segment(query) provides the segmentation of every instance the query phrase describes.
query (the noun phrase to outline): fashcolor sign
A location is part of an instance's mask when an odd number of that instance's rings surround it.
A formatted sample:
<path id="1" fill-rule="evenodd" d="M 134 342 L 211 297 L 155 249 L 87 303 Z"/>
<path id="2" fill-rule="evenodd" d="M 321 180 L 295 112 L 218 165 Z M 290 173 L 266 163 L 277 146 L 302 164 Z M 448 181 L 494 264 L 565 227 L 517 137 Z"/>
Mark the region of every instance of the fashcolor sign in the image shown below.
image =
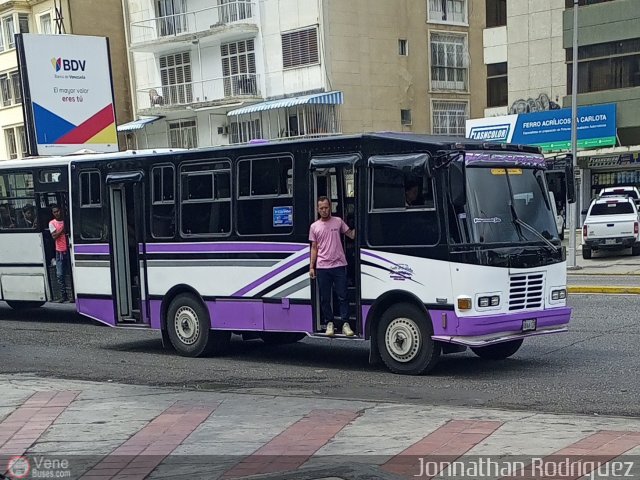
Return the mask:
<path id="1" fill-rule="evenodd" d="M 557 151 L 570 149 L 571 143 L 571 108 L 556 110 L 552 110 L 528 114 L 512 115 L 470 120 L 466 122 L 466 138 L 491 142 L 515 143 L 539 146 L 545 151 Z M 616 104 L 607 104 L 605 105 L 578 107 L 578 148 L 596 148 L 616 145 Z"/>
<path id="2" fill-rule="evenodd" d="M 89 36 L 20 34 L 17 43 L 24 98 L 24 108 L 30 153 L 34 155 L 62 155 L 86 149 L 102 152 L 118 151 L 118 147 L 108 43 L 106 38 Z"/>

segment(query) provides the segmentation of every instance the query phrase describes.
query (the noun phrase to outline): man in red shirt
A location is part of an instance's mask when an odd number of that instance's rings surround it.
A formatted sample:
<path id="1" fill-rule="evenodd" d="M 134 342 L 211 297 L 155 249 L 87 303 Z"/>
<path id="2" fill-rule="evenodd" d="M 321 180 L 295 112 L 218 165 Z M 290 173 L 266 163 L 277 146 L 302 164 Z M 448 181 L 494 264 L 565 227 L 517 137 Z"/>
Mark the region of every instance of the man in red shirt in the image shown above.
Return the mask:
<path id="1" fill-rule="evenodd" d="M 69 260 L 68 244 L 62 210 L 58 205 L 51 206 L 54 219 L 49 222 L 49 230 L 55 242 L 56 258 L 56 273 L 61 295 L 60 303 L 67 303 L 69 300 L 66 288 L 66 274 L 68 270 Z"/>
<path id="2" fill-rule="evenodd" d="M 332 288 L 335 289 L 340 305 L 340 316 L 343 323 L 342 334 L 349 336 L 355 335 L 348 322 L 349 318 L 349 307 L 347 295 L 348 291 L 347 280 L 347 263 L 341 240 L 343 234 L 352 239 L 355 239 L 355 230 L 349 228 L 342 219 L 331 215 L 331 201 L 325 196 L 318 198 L 317 207 L 320 218 L 310 226 L 309 238 L 311 245 L 311 253 L 310 276 L 313 280 L 317 276 L 320 294 L 320 299 L 322 318 L 327 325 L 326 335 L 334 336 L 333 313 L 331 305 Z"/>

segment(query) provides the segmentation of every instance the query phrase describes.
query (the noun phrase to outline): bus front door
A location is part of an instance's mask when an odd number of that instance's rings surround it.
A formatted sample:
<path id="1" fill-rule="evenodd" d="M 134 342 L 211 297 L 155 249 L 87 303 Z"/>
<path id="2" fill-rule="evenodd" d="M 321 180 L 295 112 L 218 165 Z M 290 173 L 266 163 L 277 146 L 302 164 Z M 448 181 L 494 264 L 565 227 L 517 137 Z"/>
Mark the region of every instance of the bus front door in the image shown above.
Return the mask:
<path id="1" fill-rule="evenodd" d="M 121 325 L 149 325 L 149 319 L 146 286 L 145 238 L 143 214 L 144 210 L 143 198 L 142 172 L 108 174 L 107 179 L 111 218 L 111 248 L 113 265 L 112 274 L 112 282 L 114 287 L 117 318 L 117 323 Z"/>
<path id="2" fill-rule="evenodd" d="M 361 158 L 357 155 L 345 155 L 343 156 L 317 157 L 312 158 L 311 165 L 312 198 L 311 203 L 311 223 L 317 219 L 317 198 L 325 196 L 331 199 L 332 215 L 342 218 L 350 228 L 355 228 L 356 222 L 356 204 L 355 197 L 357 162 Z M 343 245 L 348 265 L 347 269 L 349 310 L 349 322 L 356 334 L 362 335 L 362 328 L 359 264 L 358 237 L 354 242 L 343 237 Z M 322 332 L 327 328 L 322 319 L 320 308 L 320 299 L 317 282 L 312 282 L 312 299 L 315 331 Z M 333 305 L 337 307 L 337 299 L 334 294 Z M 334 308 L 334 313 L 337 314 L 338 308 Z"/>

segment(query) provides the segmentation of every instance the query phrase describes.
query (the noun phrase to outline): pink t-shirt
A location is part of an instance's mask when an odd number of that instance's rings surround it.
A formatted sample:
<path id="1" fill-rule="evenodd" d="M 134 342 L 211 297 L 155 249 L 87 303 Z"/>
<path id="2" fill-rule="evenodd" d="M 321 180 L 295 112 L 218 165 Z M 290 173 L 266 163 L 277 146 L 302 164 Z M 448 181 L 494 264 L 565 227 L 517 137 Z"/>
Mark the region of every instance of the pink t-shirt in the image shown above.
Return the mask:
<path id="1" fill-rule="evenodd" d="M 326 269 L 346 266 L 347 264 L 340 236 L 350 230 L 344 221 L 340 217 L 331 216 L 327 221 L 318 220 L 311 225 L 309 235 L 309 241 L 317 243 L 318 249 L 318 254 L 316 268 L 321 269 Z"/>
<path id="2" fill-rule="evenodd" d="M 57 252 L 67 252 L 68 248 L 66 235 L 60 235 L 55 241 L 55 248 Z M 57 231 L 64 229 L 64 221 L 59 221 L 53 218 L 49 223 L 49 229 L 52 234 Z"/>

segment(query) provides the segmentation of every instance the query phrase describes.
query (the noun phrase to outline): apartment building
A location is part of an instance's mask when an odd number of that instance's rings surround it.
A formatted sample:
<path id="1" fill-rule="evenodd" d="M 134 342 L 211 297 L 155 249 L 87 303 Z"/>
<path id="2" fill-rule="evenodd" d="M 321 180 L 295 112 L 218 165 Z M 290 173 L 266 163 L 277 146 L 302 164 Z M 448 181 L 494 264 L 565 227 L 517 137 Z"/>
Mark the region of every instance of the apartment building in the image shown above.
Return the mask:
<path id="1" fill-rule="evenodd" d="M 565 7 L 565 0 L 486 0 L 486 28 L 483 33 L 484 58 L 487 74 L 487 106 L 483 116 L 488 117 L 541 111 L 560 108 L 567 91 L 567 73 L 563 43 L 563 14 Z"/>
<path id="2" fill-rule="evenodd" d="M 464 135 L 464 121 L 471 115 L 481 115 L 485 104 L 485 65 L 469 60 L 481 55 L 485 11 L 484 0 L 399 0 L 392 2 L 385 0 L 219 0 L 214 4 L 200 0 L 123 0 L 127 24 L 133 98 L 137 119 L 118 128 L 127 134 L 129 147 L 194 147 L 246 142 L 256 139 L 283 139 L 386 130 L 455 135 Z"/>
<path id="3" fill-rule="evenodd" d="M 0 2 L 0 127 L 2 131 L 0 138 L 0 159 L 10 159 L 23 158 L 27 152 L 17 60 L 14 33 L 34 33 L 51 34 L 61 32 L 70 34 L 104 36 L 109 37 L 116 109 L 116 117 L 119 123 L 131 120 L 132 114 L 129 86 L 125 36 L 121 2 L 117 0 L 88 1 L 84 0 L 5 0 Z"/>
<path id="4" fill-rule="evenodd" d="M 578 10 L 578 80 L 577 105 L 617 104 L 617 127 L 618 147 L 579 153 L 578 165 L 581 169 L 583 206 L 604 187 L 624 185 L 640 186 L 640 98 L 640 2 L 636 0 L 580 0 Z M 574 56 L 572 50 L 573 28 L 573 0 L 566 0 L 567 9 L 564 13 L 564 43 L 569 89 L 563 101 L 565 106 L 571 106 L 571 85 Z"/>

